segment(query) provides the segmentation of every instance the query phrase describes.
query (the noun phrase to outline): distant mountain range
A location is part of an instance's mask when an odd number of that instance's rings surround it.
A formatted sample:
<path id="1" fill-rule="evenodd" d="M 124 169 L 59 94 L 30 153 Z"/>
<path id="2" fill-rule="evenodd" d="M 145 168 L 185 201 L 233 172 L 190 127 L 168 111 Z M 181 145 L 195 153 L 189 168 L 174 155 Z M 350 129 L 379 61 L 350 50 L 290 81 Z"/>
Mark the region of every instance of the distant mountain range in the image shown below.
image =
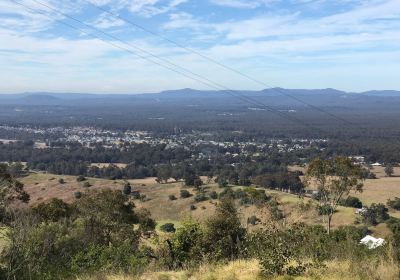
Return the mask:
<path id="1" fill-rule="evenodd" d="M 17 105 L 21 106 L 50 105 L 80 106 L 85 105 L 115 105 L 150 104 L 158 103 L 180 105 L 200 105 L 215 104 L 227 105 L 240 102 L 245 103 L 249 98 L 255 102 L 264 103 L 273 106 L 305 106 L 305 103 L 317 106 L 339 107 L 368 106 L 386 106 L 391 107 L 400 105 L 400 91 L 389 90 L 375 91 L 377 90 L 358 93 L 346 92 L 329 88 L 312 90 L 296 89 L 271 88 L 259 91 L 206 91 L 191 89 L 169 90 L 158 93 L 136 94 L 98 94 L 76 93 L 57 93 L 45 92 L 13 94 L 0 94 L 0 105 Z"/>

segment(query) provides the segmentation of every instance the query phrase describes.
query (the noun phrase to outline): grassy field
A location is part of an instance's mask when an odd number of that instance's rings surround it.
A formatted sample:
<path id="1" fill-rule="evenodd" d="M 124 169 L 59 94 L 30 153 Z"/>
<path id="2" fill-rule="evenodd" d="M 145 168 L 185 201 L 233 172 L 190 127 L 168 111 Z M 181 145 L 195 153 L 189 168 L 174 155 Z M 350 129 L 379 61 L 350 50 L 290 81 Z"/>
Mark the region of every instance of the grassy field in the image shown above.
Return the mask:
<path id="1" fill-rule="evenodd" d="M 248 260 L 246 261 L 236 261 L 228 263 L 224 265 L 205 265 L 194 271 L 185 270 L 181 271 L 169 271 L 149 272 L 145 273 L 141 276 L 117 275 L 98 275 L 78 278 L 77 280 L 92 280 L 96 279 L 113 280 L 260 280 L 264 279 L 275 280 L 313 280 L 317 279 L 330 280 L 362 280 L 366 279 L 385 280 L 391 280 L 398 279 L 399 272 L 399 268 L 394 264 L 389 261 L 385 262 L 383 261 L 374 266 L 368 263 L 353 264 L 349 262 L 344 262 L 332 261 L 327 263 L 325 268 L 311 269 L 306 275 L 299 277 L 272 277 L 266 278 L 261 276 L 261 271 L 258 262 L 254 260 Z"/>
<path id="2" fill-rule="evenodd" d="M 360 198 L 364 205 L 369 205 L 375 203 L 386 203 L 388 199 L 396 197 L 400 197 L 400 167 L 394 167 L 394 173 L 392 177 L 387 177 L 384 171 L 384 167 L 375 167 L 370 170 L 377 175 L 377 179 L 369 179 L 365 180 L 363 189 L 363 193 L 352 193 L 351 195 L 355 196 Z M 306 168 L 298 166 L 292 166 L 288 169 L 296 172 L 296 170 L 305 172 Z"/>
<path id="3" fill-rule="evenodd" d="M 153 177 L 129 181 L 135 190 L 146 196 L 146 201 L 135 200 L 136 208 L 146 208 L 152 213 L 152 217 L 157 221 L 159 226 L 169 221 L 179 226 L 179 222 L 190 217 L 195 220 L 203 221 L 215 211 L 216 201 L 211 200 L 198 203 L 194 202 L 195 191 L 191 188 L 185 188 L 182 182 L 171 182 L 167 184 L 158 184 Z M 74 192 L 78 191 L 82 192 L 105 189 L 122 190 L 125 181 L 121 180 L 111 181 L 113 180 L 87 178 L 92 187 L 88 188 L 83 187 L 84 182 L 77 182 L 75 176 L 64 176 L 41 173 L 33 173 L 29 176 L 21 179 L 31 197 L 30 205 L 35 205 L 55 197 L 70 202 L 75 201 Z M 373 203 L 386 203 L 388 199 L 396 196 L 400 197 L 400 177 L 384 177 L 383 167 L 376 170 L 379 179 L 373 180 L 366 180 L 363 192 L 351 194 L 360 198 L 365 205 Z M 268 194 L 273 196 L 281 203 L 286 217 L 286 221 L 290 223 L 301 222 L 309 224 L 324 224 L 323 218 L 316 213 L 315 207 L 305 211 L 300 205 L 306 204 L 310 200 L 306 198 L 300 198 L 294 195 L 277 191 L 267 190 Z M 352 208 L 339 207 L 337 212 L 334 216 L 332 223 L 333 228 L 345 225 L 353 224 L 357 216 Z M 264 209 L 253 206 L 239 206 L 239 212 L 244 225 L 247 219 L 254 215 L 263 221 L 270 218 L 269 212 Z M 384 224 L 377 227 L 371 228 L 376 235 L 386 236 L 390 233 Z M 206 192 L 214 191 L 219 192 L 223 191 L 214 182 L 206 186 Z M 194 196 L 184 199 L 180 198 L 180 189 L 187 189 Z M 400 212 L 391 210 L 391 215 L 400 218 Z M 168 199 L 170 195 L 174 195 L 177 199 L 173 200 Z M 58 183 L 61 178 L 66 182 L 63 184 Z M 191 205 L 195 205 L 196 209 L 191 211 Z M 396 168 L 396 175 L 400 172 L 400 168 Z"/>

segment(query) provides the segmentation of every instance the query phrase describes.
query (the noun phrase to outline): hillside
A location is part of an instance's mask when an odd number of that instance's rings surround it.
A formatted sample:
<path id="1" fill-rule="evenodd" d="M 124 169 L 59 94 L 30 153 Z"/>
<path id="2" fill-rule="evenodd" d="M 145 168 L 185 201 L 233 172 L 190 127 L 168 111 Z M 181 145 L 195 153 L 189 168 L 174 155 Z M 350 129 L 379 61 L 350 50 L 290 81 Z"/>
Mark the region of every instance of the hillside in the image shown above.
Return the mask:
<path id="1" fill-rule="evenodd" d="M 156 177 L 143 179 L 128 180 L 134 191 L 138 191 L 147 198 L 143 201 L 135 200 L 135 204 L 138 209 L 143 208 L 148 209 L 159 225 L 167 222 L 171 222 L 178 226 L 182 220 L 191 217 L 199 221 L 204 221 L 214 213 L 217 200 L 198 202 L 193 201 L 197 190 L 185 187 L 183 182 L 175 182 L 172 178 L 168 184 L 160 184 L 155 181 Z M 105 189 L 122 190 L 125 180 L 112 180 L 88 178 L 91 187 L 85 188 L 82 183 L 77 182 L 75 176 L 67 176 L 39 173 L 34 173 L 20 180 L 25 186 L 25 190 L 31 195 L 30 205 L 34 206 L 40 203 L 47 202 L 54 198 L 62 199 L 67 202 L 75 202 L 74 193 Z M 390 199 L 400 196 L 400 167 L 396 167 L 394 177 L 385 177 L 382 167 L 375 167 L 374 171 L 378 179 L 367 179 L 364 183 L 363 193 L 351 193 L 351 195 L 360 198 L 364 205 L 368 206 L 374 203 L 385 203 Z M 304 211 L 300 206 L 309 202 L 309 198 L 300 199 L 297 195 L 266 189 L 267 194 L 277 199 L 289 223 L 304 222 L 311 225 L 319 224 L 323 225 L 322 217 L 318 215 L 314 209 Z M 334 217 L 333 222 L 334 228 L 353 224 L 357 217 L 353 208 L 339 207 L 338 212 Z M 263 208 L 248 205 L 242 206 L 238 205 L 241 219 L 243 224 L 253 215 L 263 219 L 269 219 L 269 213 Z M 385 237 L 391 234 L 384 224 L 369 228 L 377 235 Z M 216 184 L 212 182 L 205 186 L 206 194 L 213 192 L 221 193 L 223 190 Z M 180 190 L 188 190 L 193 196 L 188 198 L 180 198 Z M 400 218 L 400 211 L 389 210 L 391 216 Z M 234 186 L 233 190 L 243 189 L 247 187 Z M 66 182 L 62 185 L 57 181 L 62 178 Z M 173 195 L 178 199 L 170 200 L 169 195 Z M 291 167 L 290 170 L 298 170 L 303 168 Z M 195 205 L 196 209 L 191 209 L 191 205 Z M 205 183 L 208 178 L 202 178 Z"/>

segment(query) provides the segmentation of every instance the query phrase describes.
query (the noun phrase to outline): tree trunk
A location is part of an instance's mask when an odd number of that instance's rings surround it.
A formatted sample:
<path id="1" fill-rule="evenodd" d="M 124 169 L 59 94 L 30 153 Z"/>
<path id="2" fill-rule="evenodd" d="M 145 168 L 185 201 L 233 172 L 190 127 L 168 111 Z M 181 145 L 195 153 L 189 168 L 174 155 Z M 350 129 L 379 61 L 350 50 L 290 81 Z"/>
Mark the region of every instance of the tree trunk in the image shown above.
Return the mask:
<path id="1" fill-rule="evenodd" d="M 331 230 L 331 226 L 332 216 L 334 215 L 328 215 L 327 226 L 327 231 L 328 235 L 329 235 Z"/>

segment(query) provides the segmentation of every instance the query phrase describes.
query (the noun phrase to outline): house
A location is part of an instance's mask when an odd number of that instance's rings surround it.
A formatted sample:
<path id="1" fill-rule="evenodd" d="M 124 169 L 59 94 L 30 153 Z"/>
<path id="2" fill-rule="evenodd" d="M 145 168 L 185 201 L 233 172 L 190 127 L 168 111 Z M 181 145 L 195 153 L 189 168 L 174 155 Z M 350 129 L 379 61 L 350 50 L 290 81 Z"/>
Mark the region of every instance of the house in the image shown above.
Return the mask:
<path id="1" fill-rule="evenodd" d="M 372 236 L 368 235 L 366 236 L 360 240 L 360 244 L 366 245 L 369 249 L 374 249 L 379 247 L 385 244 L 385 240 L 381 238 L 376 238 Z"/>
<path id="2" fill-rule="evenodd" d="M 379 167 L 383 165 L 377 162 L 370 165 L 374 167 Z"/>

